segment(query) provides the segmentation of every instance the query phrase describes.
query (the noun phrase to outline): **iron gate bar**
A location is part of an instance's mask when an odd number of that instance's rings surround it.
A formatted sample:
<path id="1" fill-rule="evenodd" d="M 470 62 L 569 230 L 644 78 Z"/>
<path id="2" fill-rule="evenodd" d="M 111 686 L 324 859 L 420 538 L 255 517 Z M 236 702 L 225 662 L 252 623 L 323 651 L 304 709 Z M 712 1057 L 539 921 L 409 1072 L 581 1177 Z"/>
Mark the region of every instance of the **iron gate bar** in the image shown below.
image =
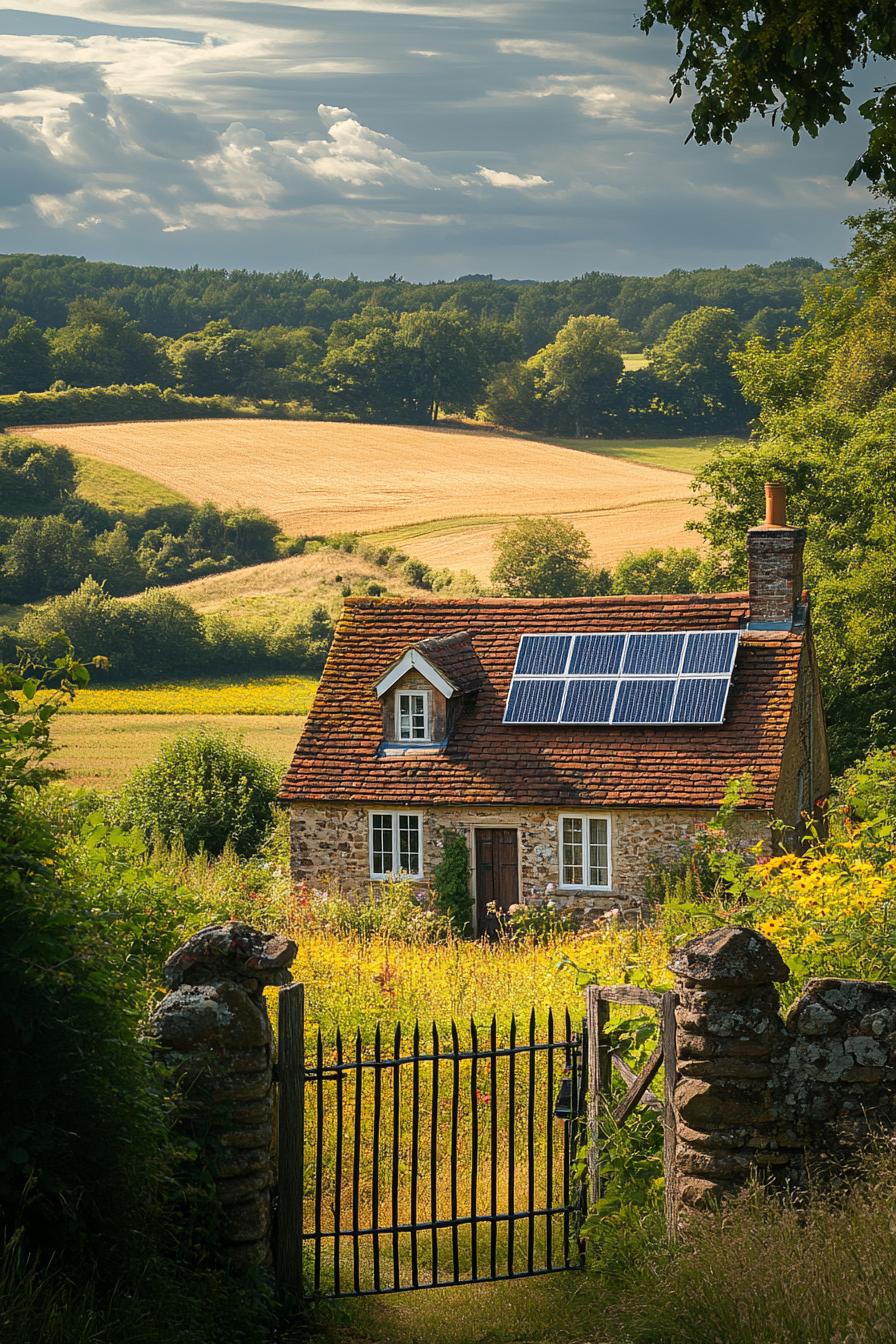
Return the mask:
<path id="1" fill-rule="evenodd" d="M 495 1210 L 497 1203 L 497 1058 L 496 1019 L 493 1014 L 490 1030 L 490 1044 L 491 1048 L 490 1063 L 490 1153 L 491 1211 Z M 497 1226 L 493 1220 L 490 1224 L 490 1276 L 494 1279 L 497 1273 Z"/>
<path id="2" fill-rule="evenodd" d="M 372 1226 L 358 1228 L 358 1237 L 371 1236 L 377 1231 L 386 1234 L 396 1231 L 400 1233 L 410 1233 L 414 1231 L 429 1231 L 433 1229 L 447 1229 L 453 1226 L 454 1219 L 443 1219 L 401 1223 L 395 1229 L 391 1225 L 376 1227 Z M 529 1210 L 520 1210 L 513 1213 L 488 1213 L 478 1214 L 475 1220 L 469 1215 L 460 1215 L 456 1221 L 461 1226 L 468 1226 L 472 1223 L 503 1223 L 509 1220 L 521 1221 L 529 1219 Z M 560 1204 L 553 1207 L 537 1208 L 534 1212 L 536 1217 L 551 1215 L 559 1216 L 568 1211 L 568 1206 Z M 330 1240 L 342 1234 L 332 1229 L 309 1234 L 308 1239 Z M 509 1277 L 526 1277 L 523 1272 Z"/>
<path id="3" fill-rule="evenodd" d="M 516 1041 L 516 1017 L 512 1014 L 510 1025 L 510 1054 L 508 1064 L 508 1152 L 507 1175 L 507 1199 L 510 1218 L 508 1225 L 507 1250 L 508 1274 L 513 1275 L 514 1241 L 515 1224 L 513 1218 L 515 1199 L 514 1172 L 515 1119 L 516 1099 L 515 1087 L 516 1081 L 515 1069 L 516 1059 L 515 1045 Z"/>
<path id="4" fill-rule="evenodd" d="M 438 1200 L 437 1177 L 438 1173 L 437 1158 L 439 1083 L 439 1039 L 436 1023 L 432 1022 L 433 1058 L 431 1082 L 430 1172 L 430 1213 L 433 1224 L 431 1242 L 432 1280 L 438 1282 L 438 1239 L 435 1224 L 438 1211 Z"/>
<path id="5" fill-rule="evenodd" d="M 415 1022 L 413 1038 L 414 1059 L 412 1065 L 412 1127 L 410 1204 L 411 1208 L 411 1222 L 416 1228 L 417 1222 L 419 1135 L 419 1023 Z M 418 1248 L 417 1237 L 411 1236 L 411 1260 L 412 1286 L 419 1287 L 418 1262 Z"/>
<path id="6" fill-rule="evenodd" d="M 381 1278 L 380 1263 L 380 1238 L 378 1229 L 379 1219 L 379 1161 L 373 1161 L 372 1180 L 373 1262 L 374 1288 L 376 1292 L 380 1291 Z M 382 1092 L 382 1069 L 377 1067 L 374 1073 L 373 1151 L 378 1159 L 380 1149 L 380 1135 Z M 379 1021 L 375 1028 L 374 1049 L 374 1059 L 378 1066 L 381 1061 L 381 1031 Z"/>
<path id="7" fill-rule="evenodd" d="M 293 1081 L 317 1090 L 310 1114 L 316 1123 L 310 1199 L 311 1228 L 302 1229 L 301 1180 L 288 1172 L 281 1189 L 298 1191 L 298 1206 L 291 1218 L 300 1253 L 277 1257 L 291 1272 L 293 1285 L 301 1275 L 301 1247 L 313 1242 L 310 1293 L 344 1297 L 533 1276 L 575 1267 L 583 1258 L 577 1227 L 583 1204 L 572 1175 L 587 1071 L 580 1057 L 585 1034 L 575 1034 L 566 1010 L 564 1039 L 557 1039 L 553 1011 L 547 1012 L 546 1039 L 540 1041 L 534 1008 L 522 1042 L 515 1013 L 509 1022 L 509 1043 L 499 1045 L 496 1015 L 489 1022 L 487 1047 L 481 1044 L 475 1020 L 470 1021 L 470 1049 L 461 1049 L 456 1022 L 452 1022 L 450 1056 L 433 1022 L 429 1050 L 421 1051 L 420 1022 L 415 1023 L 408 1053 L 402 1054 L 402 1026 L 396 1023 L 392 1058 L 383 1058 L 381 1027 L 375 1026 L 371 1058 L 366 1058 L 361 1031 L 356 1029 L 353 1051 L 348 1051 L 340 1028 L 335 1033 L 334 1063 L 326 1062 L 322 1029 L 317 1029 L 312 1061 L 302 1059 L 301 1038 L 282 998 L 283 1064 Z M 444 1166 L 444 1139 L 440 1134 L 443 1074 L 450 1067 L 451 1094 L 447 1125 L 450 1129 L 448 1217 L 440 1216 L 440 1162 Z M 563 1051 L 562 1073 L 568 1080 L 573 1103 L 558 1154 L 554 1134 L 555 1054 Z M 392 1121 L 386 1153 L 381 1152 L 385 1128 L 383 1081 L 385 1070 L 392 1071 Z M 547 1123 L 541 1148 L 536 1135 L 536 1107 L 542 1108 L 536 1061 L 545 1055 L 543 1109 Z M 469 1116 L 465 1118 L 465 1140 L 460 1135 L 462 1061 L 469 1061 Z M 288 1111 L 281 1107 L 281 1148 L 297 1149 Z M 460 1161 L 469 1162 L 469 1211 L 460 1210 Z M 382 1221 L 383 1160 L 390 1176 L 390 1217 Z M 372 1118 L 363 1082 L 364 1069 L 373 1068 Z M 480 1113 L 488 1110 L 488 1143 L 480 1155 Z M 382 1238 L 391 1246 L 391 1276 L 383 1276 Z M 362 1186 L 371 1193 L 370 1216 L 362 1218 Z M 488 1179 L 489 1207 L 481 1208 L 480 1179 Z M 555 1219 L 562 1232 L 562 1256 L 555 1257 Z M 410 1068 L 410 1096 L 402 1087 L 401 1068 Z M 518 1156 L 526 1162 L 526 1173 L 518 1190 Z M 517 1065 L 517 1055 L 528 1055 L 525 1079 Z M 518 1123 L 518 1103 L 527 1105 L 526 1124 Z M 345 1242 L 351 1245 L 351 1270 L 343 1263 Z M 297 1092 L 281 1078 L 282 1098 Z M 478 1233 L 489 1228 L 484 1258 Z M 525 1256 L 516 1230 L 525 1224 Z M 420 1067 L 427 1064 L 425 1102 Z M 332 1110 L 324 1089 L 334 1083 Z M 430 1186 L 428 1198 L 421 1189 L 425 1171 Z M 402 1241 L 406 1236 L 410 1263 L 404 1260 Z M 420 1249 L 425 1247 L 429 1264 L 423 1269 Z M 487 1069 L 481 1093 L 479 1064 Z M 498 1059 L 507 1060 L 506 1070 L 499 1076 Z M 539 1226 L 545 1235 L 535 1256 Z M 560 1176 L 562 1203 L 554 1192 Z M 469 1257 L 461 1253 L 469 1234 Z M 526 1206 L 516 1207 L 523 1188 Z M 450 1232 L 450 1246 L 439 1237 Z M 536 1173 L 544 1161 L 543 1181 Z M 344 1084 L 352 1077 L 350 1097 Z"/>
<path id="8" fill-rule="evenodd" d="M 535 1078 L 534 1057 L 530 1052 L 527 1081 L 528 1118 L 527 1129 L 527 1200 L 530 1212 L 527 1235 L 527 1272 L 534 1268 L 534 1217 L 532 1213 L 534 1206 L 534 1095 Z M 530 1012 L 529 1029 L 529 1044 L 531 1048 L 534 1044 L 535 1028 L 536 1027 L 534 1007 Z"/>
<path id="9" fill-rule="evenodd" d="M 400 1070 L 398 1066 L 398 1058 L 400 1053 L 401 1029 L 400 1022 L 395 1029 L 395 1052 L 396 1060 L 393 1064 L 393 1093 L 392 1140 L 392 1245 L 393 1290 L 397 1290 L 400 1284 L 400 1251 L 397 1227 L 399 1219 L 398 1215 L 399 1199 L 399 1130 L 400 1100 Z"/>
<path id="10" fill-rule="evenodd" d="M 316 1115 L 317 1123 L 315 1173 L 315 1225 L 318 1229 L 321 1225 L 323 1176 L 323 1088 L 318 1086 Z M 321 1273 L 321 1243 L 319 1239 L 315 1242 L 314 1283 L 316 1293 L 320 1289 Z M 322 1067 L 323 1059 L 323 1045 L 321 1031 L 318 1027 L 316 1056 L 319 1071 Z"/>
<path id="11" fill-rule="evenodd" d="M 553 1171 L 554 1167 L 553 1144 L 553 1126 L 549 1123 L 547 1127 L 546 1194 L 546 1201 L 549 1206 L 553 1203 Z M 550 1114 L 554 1104 L 554 1051 L 550 1048 L 547 1057 L 547 1105 Z M 546 1255 L 548 1264 L 553 1264 L 553 1218 L 546 1218 Z M 549 1007 L 547 1032 L 549 1047 L 554 1045 L 554 1026 L 553 1011 Z"/>
<path id="12" fill-rule="evenodd" d="M 567 1132 L 567 1141 L 564 1145 L 563 1158 L 563 1199 L 564 1209 L 563 1220 L 564 1242 L 564 1259 L 567 1267 L 569 1263 L 569 1216 L 568 1209 L 570 1194 L 570 1145 Z M 569 1042 L 571 1033 L 571 1024 L 569 1012 L 565 1011 L 565 1031 L 566 1041 Z M 568 1045 L 565 1049 L 567 1068 L 569 1067 L 569 1052 Z"/>
<path id="13" fill-rule="evenodd" d="M 471 1228 L 471 1273 L 474 1279 L 478 1277 L 478 1241 L 476 1235 L 476 1217 L 478 1210 L 478 1167 L 479 1151 L 477 1075 L 478 1067 L 478 1037 L 475 1023 L 471 1016 L 471 1043 L 474 1055 L 471 1061 L 471 1078 L 470 1083 L 472 1156 L 470 1186 L 470 1204 L 473 1221 Z"/>
<path id="14" fill-rule="evenodd" d="M 337 1129 L 335 1163 L 336 1176 L 334 1188 L 334 1220 L 337 1228 L 341 1226 L 342 1165 L 343 1157 L 343 1134 L 341 1125 Z M 336 1293 L 339 1294 L 340 1278 L 340 1239 L 337 1235 L 334 1244 L 334 1285 Z M 337 1111 L 342 1115 L 343 1099 L 343 1075 L 340 1071 L 336 1080 Z M 341 1031 L 337 1027 L 336 1044 L 337 1065 L 342 1063 L 343 1049 Z"/>
<path id="15" fill-rule="evenodd" d="M 452 1224 L 452 1266 L 453 1282 L 457 1284 L 459 1273 L 459 1231 L 457 1223 L 458 1213 L 458 1166 L 457 1159 L 460 1079 L 459 1062 L 459 1040 L 456 1024 L 452 1020 L 451 1029 L 453 1054 L 452 1069 L 451 1151 L 450 1156 L 450 1209 Z"/>
<path id="16" fill-rule="evenodd" d="M 358 1069 L 355 1073 L 354 1142 L 352 1180 L 352 1210 L 353 1234 L 352 1247 L 354 1288 L 356 1293 L 360 1290 L 360 1246 L 357 1228 L 360 1214 L 359 1205 L 360 1171 L 362 1073 Z M 362 1040 L 359 1028 L 356 1033 L 355 1055 L 356 1062 L 360 1063 L 362 1051 Z"/>

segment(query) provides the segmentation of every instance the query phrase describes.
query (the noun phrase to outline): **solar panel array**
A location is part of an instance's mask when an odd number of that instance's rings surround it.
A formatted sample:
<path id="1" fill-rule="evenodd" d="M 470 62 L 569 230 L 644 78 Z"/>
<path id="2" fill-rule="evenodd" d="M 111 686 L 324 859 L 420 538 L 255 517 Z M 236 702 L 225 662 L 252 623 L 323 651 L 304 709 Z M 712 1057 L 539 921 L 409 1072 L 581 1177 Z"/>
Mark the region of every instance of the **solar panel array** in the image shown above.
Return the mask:
<path id="1" fill-rule="evenodd" d="M 521 637 L 503 722 L 510 724 L 710 725 L 723 722 L 739 637 L 737 630 L 628 633 L 528 634 Z"/>

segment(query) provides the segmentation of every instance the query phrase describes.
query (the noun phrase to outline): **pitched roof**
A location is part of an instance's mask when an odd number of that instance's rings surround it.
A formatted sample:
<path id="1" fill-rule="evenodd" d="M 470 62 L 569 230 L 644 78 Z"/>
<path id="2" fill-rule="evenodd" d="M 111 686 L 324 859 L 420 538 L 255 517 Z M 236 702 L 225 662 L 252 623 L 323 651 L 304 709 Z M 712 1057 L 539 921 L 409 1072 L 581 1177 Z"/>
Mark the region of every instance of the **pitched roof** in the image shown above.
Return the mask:
<path id="1" fill-rule="evenodd" d="M 749 807 L 772 808 L 805 636 L 801 631 L 749 631 L 747 593 L 732 594 L 617 597 L 578 599 L 347 599 L 317 695 L 279 797 L 285 801 L 379 802 L 398 806 L 476 804 L 576 807 L 717 807 L 729 779 L 750 772 L 756 786 Z M 724 724 L 706 727 L 678 726 L 651 727 L 559 725 L 539 727 L 501 723 L 520 637 L 523 633 L 738 629 L 742 632 Z M 381 757 L 382 712 L 372 686 L 408 648 L 428 643 L 430 658 L 462 649 L 461 631 L 466 649 L 479 662 L 478 687 L 462 708 L 447 747 L 435 755 Z"/>

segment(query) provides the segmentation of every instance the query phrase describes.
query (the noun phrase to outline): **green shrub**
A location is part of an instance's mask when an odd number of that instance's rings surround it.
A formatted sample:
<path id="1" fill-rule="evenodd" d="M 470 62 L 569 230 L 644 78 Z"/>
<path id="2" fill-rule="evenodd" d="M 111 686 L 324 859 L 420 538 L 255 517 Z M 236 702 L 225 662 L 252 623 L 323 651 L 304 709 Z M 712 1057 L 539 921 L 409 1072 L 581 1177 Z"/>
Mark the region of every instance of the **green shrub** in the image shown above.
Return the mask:
<path id="1" fill-rule="evenodd" d="M 423 944 L 449 938 L 451 929 L 449 918 L 433 907 L 426 890 L 416 889 L 407 881 L 387 881 L 369 888 L 366 899 L 348 896 L 337 890 L 322 892 L 301 885 L 294 894 L 291 904 L 290 932 L 300 934 L 303 927 L 340 936 L 353 935 L 363 940 L 382 937 L 409 944 Z"/>
<path id="2" fill-rule="evenodd" d="M 508 915 L 501 918 L 502 931 L 515 940 L 530 939 L 549 942 L 561 935 L 569 933 L 575 930 L 575 919 L 570 913 L 559 911 L 551 900 L 546 899 L 534 904 L 520 904 L 512 908 Z"/>
<path id="3" fill-rule="evenodd" d="M 896 825 L 896 752 L 891 748 L 874 752 L 846 771 L 834 785 L 834 801 L 847 808 L 850 814 L 861 821 L 872 821 L 880 817 Z"/>
<path id="4" fill-rule="evenodd" d="M 0 396 L 0 426 L 57 423 L 68 423 L 148 419 L 258 415 L 261 411 L 232 396 L 192 397 L 147 383 L 134 385 L 126 384 L 87 388 L 75 388 Z M 277 410 L 266 406 L 264 415 L 276 414 Z"/>
<path id="5" fill-rule="evenodd" d="M 76 490 L 76 470 L 73 455 L 65 448 L 18 437 L 5 437 L 0 448 L 0 498 L 4 514 L 45 514 L 59 511 Z"/>
<path id="6" fill-rule="evenodd" d="M 466 840 L 462 832 L 447 830 L 442 831 L 442 857 L 433 872 L 432 884 L 436 907 L 449 919 L 454 931 L 463 934 L 469 932 L 471 919 L 470 872 L 470 854 Z"/>
<path id="7" fill-rule="evenodd" d="M 218 612 L 202 618 L 185 600 L 166 590 L 150 590 L 132 602 L 113 598 L 100 583 L 89 577 L 74 593 L 52 599 L 25 615 L 17 631 L 0 636 L 12 654 L 19 643 L 41 661 L 52 660 L 70 643 L 83 656 L 108 658 L 109 667 L 97 675 L 117 681 L 139 678 L 143 680 L 201 672 L 212 673 L 261 671 L 320 672 L 334 634 L 329 611 L 319 606 L 280 625 L 274 620 L 239 621 Z"/>
<path id="8" fill-rule="evenodd" d="M 240 856 L 250 855 L 266 837 L 272 825 L 272 807 L 279 779 L 274 767 L 239 742 L 221 732 L 204 731 L 184 734 L 164 744 L 154 762 L 134 772 L 122 795 L 123 818 L 149 835 L 158 834 L 165 842 L 181 841 L 189 855 L 201 850 L 219 855 L 229 842 Z"/>

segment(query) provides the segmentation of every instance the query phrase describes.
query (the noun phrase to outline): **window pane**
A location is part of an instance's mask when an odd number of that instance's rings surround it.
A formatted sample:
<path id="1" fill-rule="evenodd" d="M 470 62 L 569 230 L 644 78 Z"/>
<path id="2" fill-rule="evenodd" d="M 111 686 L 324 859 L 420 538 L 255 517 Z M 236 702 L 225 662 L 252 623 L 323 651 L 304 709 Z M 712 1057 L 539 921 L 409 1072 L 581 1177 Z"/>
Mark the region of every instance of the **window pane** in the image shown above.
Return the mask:
<path id="1" fill-rule="evenodd" d="M 426 726 L 426 713 L 425 696 L 421 694 L 414 694 L 409 697 L 411 704 L 411 737 L 416 740 L 425 739 L 427 735 Z"/>
<path id="2" fill-rule="evenodd" d="M 583 828 L 581 818 L 563 818 L 562 843 L 561 881 L 562 885 L 583 886 L 584 881 Z"/>
<path id="3" fill-rule="evenodd" d="M 372 875 L 379 877 L 388 875 L 394 868 L 392 814 L 374 814 L 372 818 Z"/>
<path id="4" fill-rule="evenodd" d="M 399 850 L 399 866 L 402 871 L 415 875 L 420 872 L 420 817 L 413 816 L 399 815 L 398 820 Z"/>
<path id="5" fill-rule="evenodd" d="M 606 887 L 609 882 L 609 860 L 608 827 L 606 818 L 591 818 L 589 822 L 589 886 Z"/>
<path id="6" fill-rule="evenodd" d="M 400 741 L 427 740 L 426 702 L 425 693 L 399 693 L 397 709 L 398 737 Z"/>

